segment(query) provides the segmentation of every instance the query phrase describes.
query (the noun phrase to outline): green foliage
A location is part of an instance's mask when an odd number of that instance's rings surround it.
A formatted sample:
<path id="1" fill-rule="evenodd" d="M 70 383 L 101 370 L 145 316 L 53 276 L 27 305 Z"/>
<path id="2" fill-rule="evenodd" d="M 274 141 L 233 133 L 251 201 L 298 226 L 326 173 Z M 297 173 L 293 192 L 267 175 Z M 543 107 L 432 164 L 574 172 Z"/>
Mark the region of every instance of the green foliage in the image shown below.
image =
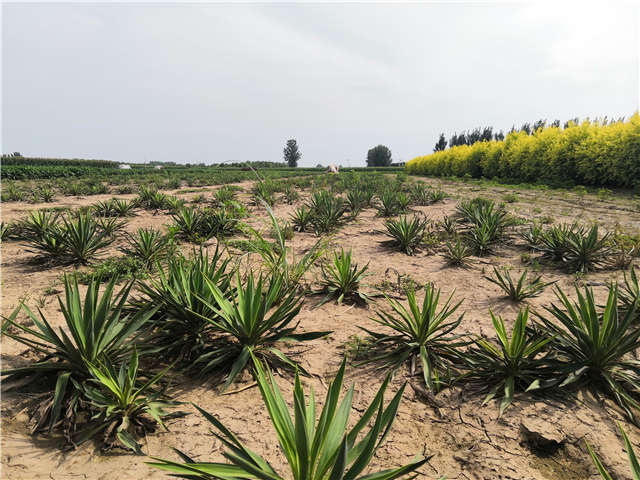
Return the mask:
<path id="1" fill-rule="evenodd" d="M 138 285 L 143 297 L 132 302 L 134 307 L 144 310 L 158 310 L 152 319 L 156 328 L 155 343 L 166 350 L 170 357 L 182 358 L 186 360 L 198 355 L 200 351 L 207 343 L 208 322 L 204 319 L 216 316 L 210 305 L 214 300 L 208 282 L 215 283 L 219 291 L 225 292 L 229 291 L 231 272 L 229 266 L 231 259 L 222 259 L 222 252 L 217 248 L 212 256 L 202 249 L 190 259 L 181 256 L 169 258 L 166 269 L 162 269 L 157 277 Z"/>
<path id="2" fill-rule="evenodd" d="M 203 302 L 211 313 L 205 316 L 198 313 L 199 317 L 210 325 L 217 336 L 211 348 L 198 358 L 195 362 L 199 371 L 205 373 L 218 370 L 221 366 L 230 365 L 230 370 L 223 388 L 227 388 L 252 358 L 260 358 L 268 362 L 286 368 L 304 370 L 291 361 L 286 355 L 275 347 L 276 343 L 284 340 L 301 341 L 312 340 L 324 336 L 331 332 L 308 332 L 296 334 L 297 323 L 290 325 L 300 311 L 303 297 L 295 292 L 282 296 L 284 285 L 281 278 L 273 276 L 266 286 L 261 275 L 257 280 L 251 271 L 243 285 L 238 271 L 235 288 L 228 295 L 217 287 L 215 282 L 205 278 L 205 297 L 213 300 Z"/>
<path id="3" fill-rule="evenodd" d="M 392 310 L 392 314 L 381 310 L 376 311 L 377 317 L 372 319 L 392 332 L 376 332 L 360 327 L 372 337 L 372 350 L 376 352 L 370 359 L 366 359 L 363 363 L 368 363 L 374 361 L 383 363 L 383 367 L 396 369 L 408 361 L 411 367 L 410 375 L 413 375 L 416 363 L 420 364 L 424 381 L 431 392 L 437 392 L 448 377 L 451 364 L 456 358 L 456 350 L 467 344 L 460 335 L 451 333 L 461 324 L 464 314 L 453 320 L 448 320 L 456 311 L 462 302 L 452 305 L 451 301 L 453 293 L 438 312 L 440 290 L 431 285 L 426 285 L 421 309 L 412 286 L 405 290 L 407 297 L 408 309 L 397 301 L 385 295 Z"/>
<path id="4" fill-rule="evenodd" d="M 316 234 L 329 233 L 335 230 L 341 226 L 345 218 L 343 218 L 347 208 L 342 199 L 325 190 L 317 192 L 314 192 L 307 205 L 312 212 L 312 225 Z"/>
<path id="5" fill-rule="evenodd" d="M 472 250 L 458 238 L 457 238 L 455 243 L 450 242 L 446 242 L 443 255 L 449 265 L 461 267 L 466 267 L 469 263 L 469 259 L 472 255 Z"/>
<path id="6" fill-rule="evenodd" d="M 64 276 L 65 301 L 59 298 L 59 305 L 64 317 L 66 330 L 56 331 L 40 310 L 38 318 L 26 305 L 21 304 L 11 316 L 5 319 L 5 323 L 15 328 L 19 333 L 11 333 L 3 327 L 3 334 L 35 350 L 43 357 L 27 366 L 2 371 L 3 376 L 9 376 L 4 382 L 9 389 L 14 381 L 44 382 L 48 395 L 34 414 L 35 425 L 33 431 L 51 430 L 60 424 L 68 431 L 75 423 L 81 392 L 77 387 L 92 376 L 90 367 L 109 361 L 119 363 L 131 352 L 153 310 L 123 316 L 122 312 L 132 285 L 128 284 L 114 295 L 115 279 L 110 280 L 101 296 L 99 279 L 94 279 L 89 285 L 83 301 L 79 292 L 77 280 Z M 27 313 L 35 328 L 24 326 L 16 321 L 16 314 L 21 309 Z"/>
<path id="7" fill-rule="evenodd" d="M 633 447 L 626 433 L 620 424 L 619 425 L 620 429 L 627 454 L 632 475 L 634 480 L 640 479 L 640 466 Z M 591 457 L 602 479 L 607 480 L 615 480 L 615 477 L 608 473 L 601 461 L 593 451 L 587 442 L 587 447 Z"/>
<path id="8" fill-rule="evenodd" d="M 401 192 L 391 189 L 385 189 L 378 196 L 379 201 L 376 207 L 380 216 L 387 217 L 394 216 L 402 213 L 406 213 L 409 207 L 410 200 L 408 196 Z"/>
<path id="9" fill-rule="evenodd" d="M 107 358 L 100 366 L 88 365 L 93 377 L 81 384 L 73 380 L 76 389 L 83 392 L 94 414 L 89 425 L 73 437 L 76 445 L 89 439 L 104 431 L 106 446 L 121 446 L 142 455 L 141 445 L 135 439 L 139 430 L 147 431 L 154 428 L 157 423 L 166 431 L 162 418 L 170 415 L 164 410 L 178 405 L 178 403 L 162 398 L 162 391 L 153 388 L 166 373 L 168 369 L 163 370 L 141 385 L 138 373 L 139 359 L 135 349 L 128 360 L 123 362 L 118 370 Z"/>
<path id="10" fill-rule="evenodd" d="M 630 419 L 635 422 L 634 410 L 640 408 L 640 364 L 628 355 L 640 347 L 640 328 L 634 325 L 635 308 L 618 315 L 618 286 L 611 286 L 609 290 L 607 301 L 603 311 L 599 312 L 591 289 L 586 287 L 583 294 L 576 288 L 578 302 L 571 302 L 558 287 L 557 294 L 561 307 L 554 304 L 544 309 L 553 316 L 551 320 L 541 316 L 542 326 L 548 337 L 552 338 L 550 345 L 557 357 L 559 376 L 547 382 L 541 382 L 538 386 L 586 384 L 607 392 L 623 408 Z"/>
<path id="11" fill-rule="evenodd" d="M 597 224 L 587 230 L 577 224 L 564 224 L 551 227 L 539 236 L 539 245 L 531 245 L 537 250 L 542 252 L 545 257 L 553 261 L 561 263 L 571 272 L 578 272 L 585 273 L 608 264 L 612 254 L 612 250 L 609 233 L 599 238 Z"/>
<path id="12" fill-rule="evenodd" d="M 412 473 L 429 459 L 416 459 L 404 466 L 361 476 L 392 427 L 404 389 L 404 385 L 385 407 L 384 396 L 390 378 L 384 381 L 373 400 L 353 427 L 348 428 L 353 399 L 354 389 L 350 388 L 344 398 L 339 402 L 343 382 L 345 366 L 345 361 L 329 386 L 320 418 L 316 420 L 317 405 L 313 391 L 308 404 L 298 374 L 295 378 L 293 398 L 293 415 L 270 371 L 266 374 L 260 362 L 255 361 L 255 374 L 266 407 L 290 471 L 287 475 L 279 475 L 267 461 L 249 449 L 214 416 L 197 407 L 200 412 L 219 433 L 215 434 L 223 443 L 227 449 L 223 456 L 229 463 L 207 462 L 196 462 L 183 452 L 176 450 L 183 463 L 159 459 L 149 464 L 181 478 L 192 479 L 233 478 L 256 478 L 266 480 L 282 480 L 287 477 L 296 480 L 393 480 Z"/>
<path id="13" fill-rule="evenodd" d="M 59 230 L 62 234 L 62 243 L 66 249 L 66 253 L 70 261 L 77 264 L 88 264 L 93 257 L 97 255 L 98 251 L 106 247 L 112 243 L 111 232 L 106 229 L 102 228 L 100 223 L 98 223 L 90 213 L 83 214 L 80 213 L 68 216 L 63 216 L 62 219 L 64 225 L 63 230 Z"/>
<path id="14" fill-rule="evenodd" d="M 494 277 L 485 276 L 486 279 L 500 287 L 509 299 L 515 302 L 520 302 L 527 298 L 540 295 L 546 287 L 554 283 L 554 282 L 545 283 L 541 280 L 542 276 L 537 276 L 531 280 L 527 280 L 528 269 L 524 271 L 515 285 L 510 275 L 509 269 L 503 267 L 500 269 L 493 267 Z"/>
<path id="15" fill-rule="evenodd" d="M 152 228 L 139 228 L 135 234 L 126 233 L 126 238 L 127 244 L 120 250 L 128 257 L 139 260 L 143 264 L 145 268 L 151 270 L 158 262 L 162 261 L 172 254 L 175 250 L 175 245 L 172 236 L 163 234 Z"/>
<path id="16" fill-rule="evenodd" d="M 385 220 L 386 234 L 393 239 L 389 243 L 408 255 L 413 255 L 423 242 L 426 235 L 426 231 L 429 221 L 427 218 L 421 218 L 414 215 L 410 221 L 407 216 L 402 216 L 396 220 Z"/>
<path id="17" fill-rule="evenodd" d="M 570 122 L 564 130 L 555 125 L 538 129 L 530 135 L 525 131 L 509 133 L 504 140 L 478 142 L 471 145 L 457 146 L 409 161 L 406 166 L 406 173 L 441 176 L 460 176 L 469 175 L 474 178 L 503 178 L 531 182 L 540 181 L 563 185 L 586 185 L 634 188 L 640 178 L 640 144 L 637 140 L 640 129 L 640 115 L 636 112 L 629 120 L 606 123 L 597 121 L 591 122 L 587 120 L 579 124 Z"/>
<path id="18" fill-rule="evenodd" d="M 464 369 L 468 370 L 463 376 L 465 381 L 477 384 L 481 390 L 489 389 L 484 404 L 495 398 L 499 391 L 503 390 L 503 395 L 500 405 L 499 415 L 502 416 L 507 407 L 512 403 L 515 391 L 524 391 L 532 385 L 539 377 L 543 370 L 548 369 L 549 363 L 544 348 L 552 338 L 545 337 L 536 331 L 527 327 L 529 312 L 528 308 L 519 312 L 514 324 L 510 339 L 502 317 L 496 317 L 490 312 L 494 328 L 499 342 L 498 345 L 484 338 L 478 338 L 470 349 L 459 355 Z"/>
<path id="19" fill-rule="evenodd" d="M 285 295 L 299 289 L 306 273 L 311 267 L 324 253 L 326 249 L 326 244 L 325 240 L 319 240 L 301 257 L 297 259 L 294 252 L 286 245 L 287 235 L 279 223 L 270 207 L 264 204 L 270 219 L 276 243 L 269 242 L 257 231 L 250 228 L 251 237 L 248 243 L 249 251 L 257 253 L 261 256 L 268 270 L 270 276 L 279 278 L 284 286 L 280 294 Z"/>
<path id="20" fill-rule="evenodd" d="M 367 275 L 368 263 L 363 267 L 359 268 L 358 264 L 352 262 L 352 252 L 350 248 L 347 252 L 342 248 L 340 251 L 334 251 L 329 264 L 321 266 L 321 280 L 322 292 L 328 293 L 317 306 L 322 305 L 332 299 L 336 299 L 338 303 L 342 303 L 346 299 L 352 301 L 362 301 L 366 302 L 370 297 L 360 290 L 362 279 Z"/>
<path id="21" fill-rule="evenodd" d="M 313 217 L 313 213 L 311 209 L 303 205 L 295 209 L 290 218 L 292 224 L 294 229 L 299 232 L 304 232 L 308 230 L 312 223 Z"/>
<path id="22" fill-rule="evenodd" d="M 392 161 L 392 156 L 391 152 L 388 147 L 383 145 L 379 145 L 372 148 L 367 152 L 367 167 L 383 167 L 390 166 Z"/>
<path id="23" fill-rule="evenodd" d="M 111 257 L 99 263 L 88 272 L 81 272 L 77 271 L 73 274 L 81 284 L 89 284 L 94 278 L 102 282 L 107 282 L 115 278 L 119 281 L 129 281 L 133 279 L 142 279 L 148 274 L 148 270 L 146 266 L 140 259 L 133 257 Z"/>
<path id="24" fill-rule="evenodd" d="M 636 272 L 635 267 L 631 266 L 628 278 L 626 271 L 624 274 L 624 281 L 619 292 L 619 306 L 622 313 L 636 309 L 635 310 L 637 318 L 640 314 L 640 286 Z"/>

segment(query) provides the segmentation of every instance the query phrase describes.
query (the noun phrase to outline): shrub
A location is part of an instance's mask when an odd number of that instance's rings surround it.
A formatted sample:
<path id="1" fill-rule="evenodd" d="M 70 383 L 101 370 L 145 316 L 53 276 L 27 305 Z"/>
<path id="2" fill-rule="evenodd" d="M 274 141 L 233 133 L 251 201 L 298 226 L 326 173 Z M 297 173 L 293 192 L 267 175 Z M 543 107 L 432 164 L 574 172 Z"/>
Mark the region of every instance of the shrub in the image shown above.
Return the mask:
<path id="1" fill-rule="evenodd" d="M 633 188 L 640 177 L 640 144 L 636 139 L 640 130 L 640 115 L 636 113 L 627 120 L 607 123 L 585 121 L 581 123 L 570 122 L 564 130 L 556 126 L 550 126 L 539 129 L 530 135 L 523 131 L 509 133 L 503 141 L 478 142 L 471 145 L 461 145 L 410 160 L 406 166 L 406 173 L 441 176 L 469 176 L 475 178 L 506 178 L 528 182 L 539 181 L 563 185 L 591 185 L 595 186 Z"/>
<path id="2" fill-rule="evenodd" d="M 305 232 L 310 226 L 312 222 L 312 211 L 307 207 L 303 205 L 295 209 L 293 213 L 290 218 L 292 224 L 294 229 L 299 232 Z"/>

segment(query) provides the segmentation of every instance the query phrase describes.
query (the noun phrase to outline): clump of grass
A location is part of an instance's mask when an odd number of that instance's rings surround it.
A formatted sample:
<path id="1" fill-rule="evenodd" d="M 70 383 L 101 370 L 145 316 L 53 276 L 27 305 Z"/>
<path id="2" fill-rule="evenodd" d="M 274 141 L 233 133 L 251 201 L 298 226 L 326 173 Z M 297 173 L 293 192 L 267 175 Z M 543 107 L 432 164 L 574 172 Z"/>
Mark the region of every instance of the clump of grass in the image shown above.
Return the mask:
<path id="1" fill-rule="evenodd" d="M 504 267 L 500 268 L 493 267 L 494 277 L 485 276 L 486 279 L 500 287 L 509 299 L 515 302 L 520 302 L 526 299 L 540 295 L 544 290 L 548 286 L 556 282 L 546 283 L 542 281 L 542 277 L 538 276 L 529 280 L 527 278 L 528 270 L 525 269 L 515 284 L 511 277 L 509 269 Z"/>

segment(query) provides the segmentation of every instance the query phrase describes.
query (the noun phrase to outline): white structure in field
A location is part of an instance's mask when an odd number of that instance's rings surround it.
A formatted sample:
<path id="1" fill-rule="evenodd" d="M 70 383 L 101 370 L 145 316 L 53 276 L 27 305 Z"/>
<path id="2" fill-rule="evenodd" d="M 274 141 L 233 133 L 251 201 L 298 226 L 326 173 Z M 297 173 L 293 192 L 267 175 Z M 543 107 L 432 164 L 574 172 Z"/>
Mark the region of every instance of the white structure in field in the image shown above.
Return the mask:
<path id="1" fill-rule="evenodd" d="M 125 170 L 127 169 L 131 169 L 131 166 L 127 164 L 121 164 L 117 166 L 119 167 L 117 168 Z"/>
<path id="2" fill-rule="evenodd" d="M 330 173 L 338 173 L 339 171 L 339 166 L 334 164 L 330 164 L 328 167 L 327 172 Z"/>

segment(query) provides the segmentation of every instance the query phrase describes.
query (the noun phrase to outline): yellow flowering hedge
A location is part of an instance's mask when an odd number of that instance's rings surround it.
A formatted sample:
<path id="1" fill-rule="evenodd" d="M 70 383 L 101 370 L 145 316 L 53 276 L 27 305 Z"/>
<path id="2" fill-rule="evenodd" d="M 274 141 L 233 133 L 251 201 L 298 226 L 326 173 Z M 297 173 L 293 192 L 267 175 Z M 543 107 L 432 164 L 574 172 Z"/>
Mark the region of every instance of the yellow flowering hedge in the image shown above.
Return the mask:
<path id="1" fill-rule="evenodd" d="M 640 115 L 636 112 L 629 120 L 605 124 L 586 120 L 579 124 L 571 124 L 565 129 L 551 126 L 542 128 L 530 135 L 525 132 L 514 132 L 507 135 L 503 141 L 488 141 L 454 147 L 410 160 L 406 166 L 407 173 L 435 176 L 470 176 L 474 178 L 498 178 L 532 183 L 537 182 L 560 184 L 604 186 L 630 188 L 640 188 Z"/>

